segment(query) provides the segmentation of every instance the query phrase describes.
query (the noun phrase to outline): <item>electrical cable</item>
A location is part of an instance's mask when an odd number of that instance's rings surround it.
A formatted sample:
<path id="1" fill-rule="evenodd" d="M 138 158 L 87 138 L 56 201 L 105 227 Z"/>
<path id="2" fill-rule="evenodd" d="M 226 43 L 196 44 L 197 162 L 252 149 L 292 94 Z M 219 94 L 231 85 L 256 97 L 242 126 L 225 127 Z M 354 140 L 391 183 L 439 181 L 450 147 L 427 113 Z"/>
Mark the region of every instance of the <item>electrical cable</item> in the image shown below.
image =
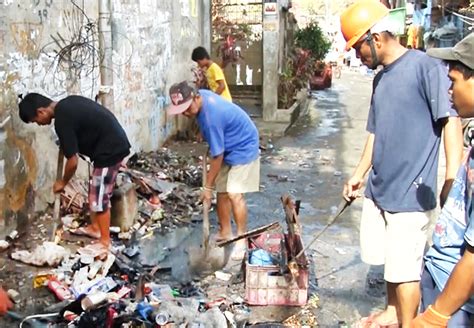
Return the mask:
<path id="1" fill-rule="evenodd" d="M 97 22 L 90 19 L 85 12 L 84 5 L 80 6 L 73 0 L 71 1 L 73 8 L 71 11 L 64 11 L 63 22 L 70 32 L 70 37 L 64 36 L 57 32 L 55 35 L 50 35 L 53 41 L 45 45 L 41 50 L 43 54 L 52 60 L 43 79 L 43 86 L 49 85 L 45 79 L 52 76 L 52 88 L 57 89 L 64 88 L 64 84 L 73 84 L 85 77 L 89 77 L 91 81 L 90 87 L 86 88 L 82 85 L 82 91 L 91 91 L 91 98 L 95 98 L 95 96 L 100 78 L 100 68 L 103 61 L 103 53 L 99 47 L 99 40 L 100 36 Z M 130 39 L 125 35 L 118 33 L 122 36 L 121 40 L 127 40 L 130 45 L 130 53 L 123 62 L 114 64 L 119 67 L 127 64 L 131 62 L 133 53 L 133 45 Z M 112 69 L 116 78 L 120 79 L 118 72 Z"/>

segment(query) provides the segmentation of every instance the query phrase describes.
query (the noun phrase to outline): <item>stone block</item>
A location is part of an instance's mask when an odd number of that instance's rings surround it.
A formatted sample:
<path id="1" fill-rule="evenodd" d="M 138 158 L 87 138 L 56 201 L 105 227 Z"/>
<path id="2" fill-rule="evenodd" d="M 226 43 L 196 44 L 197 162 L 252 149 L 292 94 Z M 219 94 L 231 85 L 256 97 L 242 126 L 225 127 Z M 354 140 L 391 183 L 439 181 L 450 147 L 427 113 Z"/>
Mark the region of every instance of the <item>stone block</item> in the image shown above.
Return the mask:
<path id="1" fill-rule="evenodd" d="M 134 224 L 138 214 L 138 201 L 137 194 L 135 188 L 135 184 L 131 183 L 125 183 L 119 187 L 114 190 L 111 200 L 111 226 L 119 226 L 122 232 L 128 231 Z"/>

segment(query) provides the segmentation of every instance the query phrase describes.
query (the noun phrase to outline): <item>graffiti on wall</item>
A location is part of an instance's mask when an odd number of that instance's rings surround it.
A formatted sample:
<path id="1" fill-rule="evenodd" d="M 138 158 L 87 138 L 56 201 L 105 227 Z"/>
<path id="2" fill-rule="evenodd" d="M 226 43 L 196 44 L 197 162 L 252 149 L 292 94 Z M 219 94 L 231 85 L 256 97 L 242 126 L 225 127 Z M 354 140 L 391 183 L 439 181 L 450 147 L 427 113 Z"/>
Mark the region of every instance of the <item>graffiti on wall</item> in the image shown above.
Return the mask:
<path id="1" fill-rule="evenodd" d="M 34 9 L 37 14 L 40 24 L 42 24 L 46 22 L 50 19 L 49 14 L 50 8 L 51 8 L 53 4 L 53 0 L 31 0 L 31 3 Z"/>
<path id="2" fill-rule="evenodd" d="M 116 109 L 119 114 L 119 118 L 136 151 L 157 149 L 164 138 L 169 132 L 166 128 L 165 108 L 167 104 L 166 89 L 168 72 L 170 68 L 172 55 L 172 16 L 170 10 L 158 9 L 156 3 L 145 0 L 136 5 L 120 3 L 120 12 L 114 13 L 114 33 L 119 33 L 120 40 L 114 43 L 114 63 L 126 63 L 121 67 L 116 67 L 117 75 L 114 79 Z M 153 8 L 154 14 L 151 18 L 148 9 Z"/>
<path id="3" fill-rule="evenodd" d="M 12 37 L 16 46 L 17 50 L 23 54 L 27 54 L 33 57 L 37 55 L 40 50 L 41 46 L 43 31 L 43 27 L 41 24 L 28 22 L 20 22 L 16 23 L 10 23 L 10 29 Z"/>

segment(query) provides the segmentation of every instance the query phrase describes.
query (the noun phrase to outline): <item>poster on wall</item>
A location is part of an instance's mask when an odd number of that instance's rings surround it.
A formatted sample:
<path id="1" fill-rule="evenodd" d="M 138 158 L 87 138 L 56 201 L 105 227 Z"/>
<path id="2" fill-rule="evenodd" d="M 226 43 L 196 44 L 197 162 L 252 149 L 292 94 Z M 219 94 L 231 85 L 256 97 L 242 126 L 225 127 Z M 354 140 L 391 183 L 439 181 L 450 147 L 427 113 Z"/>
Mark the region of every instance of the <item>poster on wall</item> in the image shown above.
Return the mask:
<path id="1" fill-rule="evenodd" d="M 265 0 L 264 5 L 264 15 L 269 16 L 273 16 L 277 15 L 278 11 L 278 5 L 276 0 Z"/>

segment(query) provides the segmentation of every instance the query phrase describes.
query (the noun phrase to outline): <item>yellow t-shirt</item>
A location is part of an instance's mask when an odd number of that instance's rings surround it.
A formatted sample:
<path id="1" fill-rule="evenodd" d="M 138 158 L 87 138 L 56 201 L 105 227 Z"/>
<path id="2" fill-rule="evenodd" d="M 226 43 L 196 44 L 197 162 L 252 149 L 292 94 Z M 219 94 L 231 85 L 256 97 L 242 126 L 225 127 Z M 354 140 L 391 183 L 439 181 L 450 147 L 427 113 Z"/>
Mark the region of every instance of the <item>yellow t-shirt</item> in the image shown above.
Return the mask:
<path id="1" fill-rule="evenodd" d="M 210 89 L 214 92 L 218 89 L 218 85 L 217 81 L 222 80 L 223 80 L 225 85 L 225 89 L 223 91 L 220 95 L 221 96 L 225 99 L 232 102 L 232 98 L 227 84 L 225 78 L 224 74 L 221 68 L 216 63 L 212 63 L 207 70 L 206 73 L 207 78 Z"/>

